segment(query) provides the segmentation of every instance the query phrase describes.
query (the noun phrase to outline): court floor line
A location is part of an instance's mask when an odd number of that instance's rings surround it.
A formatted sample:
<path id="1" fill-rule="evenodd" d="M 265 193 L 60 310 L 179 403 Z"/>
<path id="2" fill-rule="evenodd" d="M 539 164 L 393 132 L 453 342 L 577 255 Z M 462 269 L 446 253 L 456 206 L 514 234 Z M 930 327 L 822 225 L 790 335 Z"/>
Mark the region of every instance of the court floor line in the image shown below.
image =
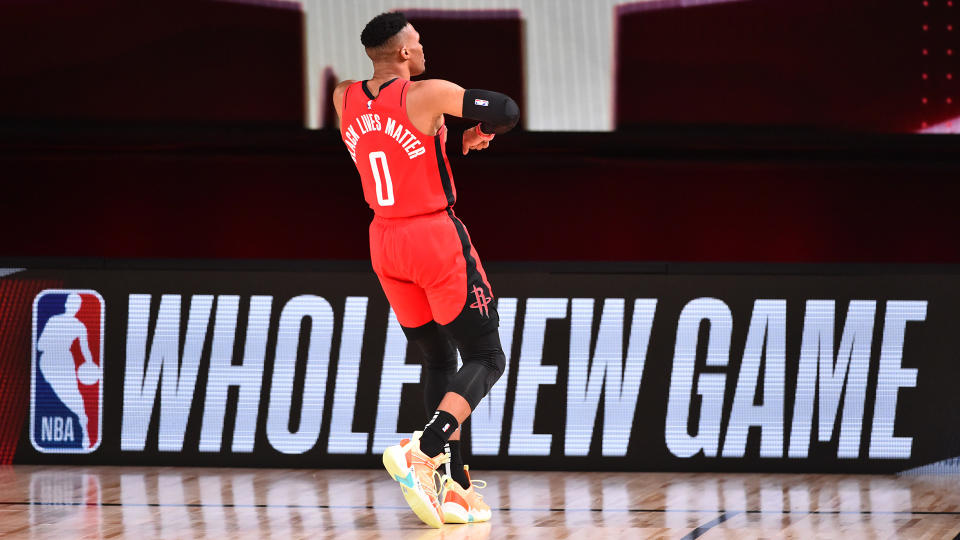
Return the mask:
<path id="1" fill-rule="evenodd" d="M 733 517 L 742 513 L 737 511 L 725 512 L 716 518 L 699 526 L 683 537 L 681 540 L 693 540 L 705 534 L 711 529 Z"/>
<path id="2" fill-rule="evenodd" d="M 713 509 L 646 509 L 624 508 L 526 508 L 503 507 L 492 509 L 496 511 L 521 512 L 618 512 L 641 513 L 713 513 L 730 514 L 725 520 L 738 514 L 817 514 L 904 515 L 960 515 L 960 511 L 955 511 L 877 510 L 770 510 L 748 509 L 735 510 Z M 82 502 L 24 501 L 0 501 L 0 506 L 77 506 L 100 507 L 183 507 L 200 508 L 209 507 L 232 508 L 295 508 L 318 509 L 384 509 L 407 510 L 408 506 L 338 505 L 259 504 L 233 504 L 179 503 L 104 503 Z"/>

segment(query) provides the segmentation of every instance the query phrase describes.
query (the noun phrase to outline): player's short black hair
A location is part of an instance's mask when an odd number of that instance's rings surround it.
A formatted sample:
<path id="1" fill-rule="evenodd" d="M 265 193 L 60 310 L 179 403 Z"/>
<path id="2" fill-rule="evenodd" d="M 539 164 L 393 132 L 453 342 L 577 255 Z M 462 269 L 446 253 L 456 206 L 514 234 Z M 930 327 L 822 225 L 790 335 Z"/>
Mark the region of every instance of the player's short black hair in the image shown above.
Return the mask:
<path id="1" fill-rule="evenodd" d="M 361 41 L 365 48 L 372 48 L 377 47 L 383 44 L 402 30 L 408 23 L 404 14 L 400 12 L 387 12 L 376 16 L 367 23 L 361 34 Z"/>

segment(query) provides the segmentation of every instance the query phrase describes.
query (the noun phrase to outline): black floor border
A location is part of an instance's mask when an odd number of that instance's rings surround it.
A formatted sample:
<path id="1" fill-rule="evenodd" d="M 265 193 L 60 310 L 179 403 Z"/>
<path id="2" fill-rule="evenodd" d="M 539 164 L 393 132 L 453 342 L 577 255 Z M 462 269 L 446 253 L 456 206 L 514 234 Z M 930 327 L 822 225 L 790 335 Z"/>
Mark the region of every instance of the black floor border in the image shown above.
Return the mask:
<path id="1" fill-rule="evenodd" d="M 623 508 L 612 509 L 594 508 L 521 508 L 501 507 L 492 510 L 507 512 L 550 512 L 554 513 L 573 512 L 617 512 L 640 513 L 714 513 L 729 514 L 724 520 L 740 514 L 816 514 L 905 515 L 960 515 L 960 511 L 937 511 L 893 510 L 889 511 L 851 510 L 757 510 L 691 509 L 645 509 Z M 339 505 L 260 504 L 216 504 L 194 503 L 101 503 L 34 501 L 0 501 L 0 506 L 60 506 L 113 507 L 176 507 L 199 508 L 209 507 L 214 508 L 304 508 L 327 509 L 407 509 L 407 506 Z"/>

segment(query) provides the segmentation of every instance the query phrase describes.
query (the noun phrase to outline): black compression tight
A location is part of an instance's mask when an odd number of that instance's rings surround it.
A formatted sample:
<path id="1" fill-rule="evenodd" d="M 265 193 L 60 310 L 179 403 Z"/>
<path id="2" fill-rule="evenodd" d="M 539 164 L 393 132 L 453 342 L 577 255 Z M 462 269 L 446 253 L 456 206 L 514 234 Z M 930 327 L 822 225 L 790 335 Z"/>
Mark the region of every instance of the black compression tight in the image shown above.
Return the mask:
<path id="1" fill-rule="evenodd" d="M 404 329 L 409 341 L 414 344 L 421 354 L 423 367 L 422 378 L 424 385 L 424 405 L 428 418 L 436 410 L 450 385 L 450 381 L 457 372 L 457 360 L 456 349 L 453 343 L 441 329 L 436 322 L 431 322 L 426 325 L 413 329 Z"/>
<path id="2" fill-rule="evenodd" d="M 453 341 L 447 334 L 447 330 L 432 322 L 414 329 L 404 329 L 409 341 L 418 348 L 423 357 L 424 404 L 428 416 L 434 413 L 446 392 L 453 392 L 463 397 L 473 410 L 484 396 L 486 396 L 504 371 L 506 360 L 496 329 L 478 336 L 453 336 Z M 454 340 L 459 348 L 464 364 L 459 371 L 456 369 L 457 361 Z"/>

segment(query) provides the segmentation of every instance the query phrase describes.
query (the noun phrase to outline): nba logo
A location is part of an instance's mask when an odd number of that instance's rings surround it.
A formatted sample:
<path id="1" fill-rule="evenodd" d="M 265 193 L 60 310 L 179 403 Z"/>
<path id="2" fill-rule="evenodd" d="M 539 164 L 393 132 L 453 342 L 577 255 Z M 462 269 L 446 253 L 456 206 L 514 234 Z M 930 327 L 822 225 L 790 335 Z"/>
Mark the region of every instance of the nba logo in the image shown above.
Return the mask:
<path id="1" fill-rule="evenodd" d="M 31 416 L 30 439 L 35 449 L 44 453 L 90 453 L 100 447 L 102 428 L 104 301 L 100 294 L 91 290 L 59 290 L 47 289 L 38 294 L 33 302 L 33 335 L 31 382 Z"/>

